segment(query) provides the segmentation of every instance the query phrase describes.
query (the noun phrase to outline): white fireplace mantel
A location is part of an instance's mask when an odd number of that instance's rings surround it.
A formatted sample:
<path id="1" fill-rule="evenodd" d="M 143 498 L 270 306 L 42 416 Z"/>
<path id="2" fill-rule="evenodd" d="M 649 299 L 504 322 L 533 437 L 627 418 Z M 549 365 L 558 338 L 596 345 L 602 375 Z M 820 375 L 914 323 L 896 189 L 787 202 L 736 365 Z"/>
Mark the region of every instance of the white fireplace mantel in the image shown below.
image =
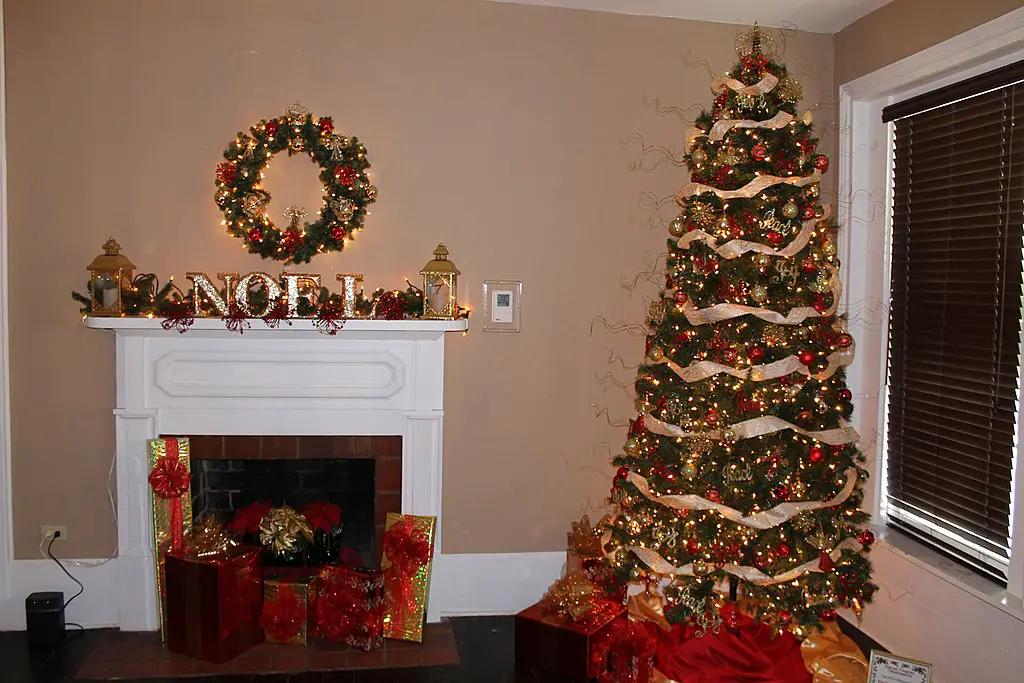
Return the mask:
<path id="1" fill-rule="evenodd" d="M 158 626 L 156 603 L 146 440 L 162 435 L 401 435 L 403 458 L 402 511 L 409 514 L 441 516 L 444 333 L 467 330 L 467 321 L 397 321 L 351 320 L 335 335 L 324 334 L 310 320 L 294 320 L 271 330 L 259 319 L 241 334 L 227 330 L 222 319 L 198 319 L 186 333 L 163 329 L 160 318 L 86 318 L 88 328 L 111 330 L 116 336 L 117 403 L 115 408 L 118 534 L 117 576 L 119 626 L 125 630 L 155 630 Z M 427 619 L 438 621 L 447 584 L 434 581 Z M 443 543 L 439 533 L 436 552 L 439 560 Z"/>

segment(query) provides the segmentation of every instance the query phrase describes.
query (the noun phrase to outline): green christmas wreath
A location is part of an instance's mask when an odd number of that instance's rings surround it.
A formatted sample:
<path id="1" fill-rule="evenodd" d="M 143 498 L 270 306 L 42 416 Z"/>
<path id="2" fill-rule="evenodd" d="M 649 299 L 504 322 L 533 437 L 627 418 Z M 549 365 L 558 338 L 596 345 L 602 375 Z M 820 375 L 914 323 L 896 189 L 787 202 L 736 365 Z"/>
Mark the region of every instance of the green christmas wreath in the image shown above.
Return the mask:
<path id="1" fill-rule="evenodd" d="M 307 263 L 318 253 L 343 250 L 346 242 L 362 229 L 369 205 L 377 196 L 377 188 L 370 184 L 367 174 L 370 164 L 366 157 L 366 148 L 355 138 L 337 134 L 331 117 L 316 118 L 300 104 L 294 104 L 283 116 L 258 122 L 245 133 L 240 132 L 224 152 L 224 161 L 217 166 L 215 201 L 224 214 L 223 223 L 230 234 L 243 240 L 249 251 L 263 257 L 292 264 Z M 324 187 L 324 198 L 316 221 L 300 224 L 306 212 L 298 207 L 289 207 L 285 213 L 291 224 L 283 230 L 275 225 L 267 211 L 271 196 L 262 186 L 265 168 L 272 156 L 285 150 L 290 155 L 305 153 L 320 166 L 320 179 Z"/>

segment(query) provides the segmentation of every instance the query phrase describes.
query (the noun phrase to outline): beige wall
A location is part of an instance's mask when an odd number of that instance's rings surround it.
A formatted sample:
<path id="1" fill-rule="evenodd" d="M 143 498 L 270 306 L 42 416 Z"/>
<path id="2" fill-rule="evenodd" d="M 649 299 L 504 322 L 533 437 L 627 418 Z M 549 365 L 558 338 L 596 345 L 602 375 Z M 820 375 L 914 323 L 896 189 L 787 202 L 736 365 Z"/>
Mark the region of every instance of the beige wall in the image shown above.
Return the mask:
<path id="1" fill-rule="evenodd" d="M 840 85 L 918 52 L 1021 7 L 1021 0 L 894 0 L 835 34 L 836 69 L 835 82 Z"/>
<path id="2" fill-rule="evenodd" d="M 687 176 L 667 163 L 650 174 L 630 172 L 640 147 L 619 141 L 638 131 L 650 142 L 681 147 L 687 126 L 642 104 L 644 95 L 683 107 L 711 101 L 706 69 L 683 64 L 688 52 L 720 71 L 732 64 L 735 29 L 731 26 L 458 0 L 241 1 L 6 0 L 13 463 L 16 556 L 36 557 L 40 523 L 68 525 L 66 556 L 104 556 L 116 541 L 105 484 L 113 452 L 113 337 L 83 328 L 68 293 L 85 285 L 85 266 L 111 234 L 142 270 L 182 276 L 186 270 L 281 270 L 245 252 L 221 230 L 212 197 L 214 166 L 233 134 L 262 117 L 278 115 L 297 98 L 367 144 L 381 194 L 365 231 L 345 254 L 317 257 L 312 272 L 364 272 L 368 286 L 397 286 L 423 264 L 438 241 L 445 240 L 464 275 L 461 292 L 477 309 L 482 279 L 523 279 L 523 332 L 518 335 L 483 334 L 475 318 L 470 336 L 448 338 L 443 528 L 445 553 L 560 550 L 570 521 L 607 495 L 609 445 L 621 445 L 625 431 L 595 417 L 595 406 L 608 406 L 614 419 L 626 419 L 632 403 L 619 388 L 594 381 L 610 369 L 627 382 L 635 373 L 607 364 L 611 350 L 635 364 L 642 352 L 643 339 L 590 328 L 592 317 L 639 321 L 652 288 L 631 294 L 620 285 L 663 248 L 665 232 L 648 228 L 636 201 L 642 189 L 668 196 Z M 811 103 L 833 90 L 831 36 L 789 35 L 789 60 L 803 73 Z M 317 206 L 316 168 L 303 159 L 275 160 L 268 183 L 275 212 L 294 202 Z"/>

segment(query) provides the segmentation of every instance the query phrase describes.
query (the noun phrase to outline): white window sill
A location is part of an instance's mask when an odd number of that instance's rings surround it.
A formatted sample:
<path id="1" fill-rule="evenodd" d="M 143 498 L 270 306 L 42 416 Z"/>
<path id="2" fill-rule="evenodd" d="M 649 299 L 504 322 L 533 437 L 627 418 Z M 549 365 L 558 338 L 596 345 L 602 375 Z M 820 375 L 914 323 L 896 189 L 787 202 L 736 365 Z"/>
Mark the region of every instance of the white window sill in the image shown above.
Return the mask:
<path id="1" fill-rule="evenodd" d="M 1005 588 L 906 535 L 883 526 L 876 526 L 872 528 L 876 535 L 876 545 L 884 546 L 889 551 L 967 593 L 987 603 L 1019 621 L 1024 622 L 1024 601 L 1010 594 Z"/>

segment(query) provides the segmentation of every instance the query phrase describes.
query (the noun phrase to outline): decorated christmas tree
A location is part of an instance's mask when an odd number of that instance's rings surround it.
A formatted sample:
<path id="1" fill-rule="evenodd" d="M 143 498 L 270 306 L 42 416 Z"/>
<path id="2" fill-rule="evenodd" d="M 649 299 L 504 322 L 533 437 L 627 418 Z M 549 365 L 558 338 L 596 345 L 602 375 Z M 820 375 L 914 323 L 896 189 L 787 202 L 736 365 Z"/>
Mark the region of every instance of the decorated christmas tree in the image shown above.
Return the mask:
<path id="1" fill-rule="evenodd" d="M 632 421 L 611 490 L 616 509 L 604 547 L 621 578 L 655 587 L 669 623 L 690 625 L 697 633 L 717 632 L 740 612 L 772 627 L 803 635 L 848 607 L 859 613 L 874 591 L 866 551 L 874 540 L 860 506 L 866 473 L 849 418 L 854 407 L 844 374 L 853 357 L 853 343 L 837 310 L 841 294 L 832 210 L 821 201 L 820 181 L 829 159 L 818 153 L 810 114 L 797 112 L 803 89 L 780 61 L 770 35 L 756 27 L 736 41 L 740 62 L 712 84 L 716 95 L 712 109 L 700 114 L 687 148 L 691 181 L 677 193 L 682 212 L 670 223 L 665 287 L 649 308 L 646 358 L 635 381 L 638 416 Z"/>

